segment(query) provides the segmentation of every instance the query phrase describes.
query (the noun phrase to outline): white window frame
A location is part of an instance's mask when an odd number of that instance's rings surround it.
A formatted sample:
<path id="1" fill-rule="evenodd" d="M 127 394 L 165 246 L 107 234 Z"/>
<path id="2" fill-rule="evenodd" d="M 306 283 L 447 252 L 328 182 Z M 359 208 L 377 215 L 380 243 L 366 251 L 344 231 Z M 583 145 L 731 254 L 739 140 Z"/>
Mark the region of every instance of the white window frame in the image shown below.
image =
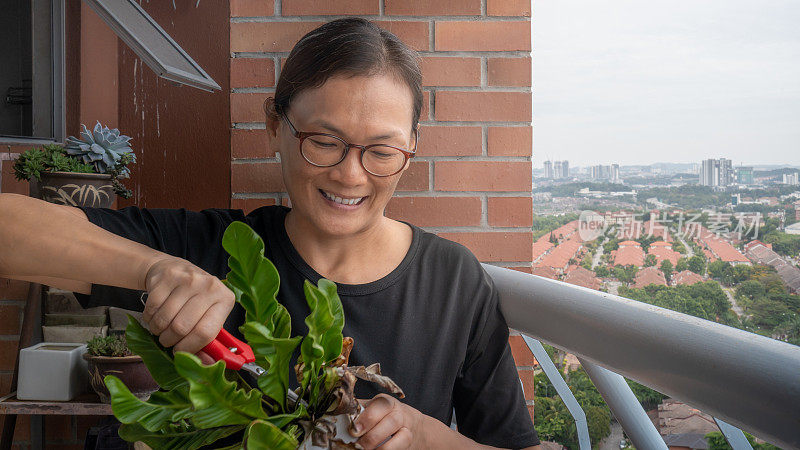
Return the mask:
<path id="1" fill-rule="evenodd" d="M 208 91 L 221 90 L 220 86 L 175 42 L 135 0 L 84 0 L 135 53 L 146 64 L 160 77 L 182 84 Z M 195 74 L 181 69 L 169 61 L 177 57 L 182 60 L 184 64 L 194 68 Z M 155 47 L 146 45 L 146 40 L 152 43 L 154 38 L 157 44 Z M 140 28 L 144 22 L 144 29 Z"/>

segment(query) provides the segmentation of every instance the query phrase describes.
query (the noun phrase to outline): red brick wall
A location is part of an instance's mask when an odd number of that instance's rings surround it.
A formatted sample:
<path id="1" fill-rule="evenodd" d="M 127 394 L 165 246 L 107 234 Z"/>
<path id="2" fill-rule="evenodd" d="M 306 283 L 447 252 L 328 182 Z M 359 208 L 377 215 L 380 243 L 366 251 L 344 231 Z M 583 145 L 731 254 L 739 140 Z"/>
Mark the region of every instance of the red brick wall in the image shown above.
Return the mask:
<path id="1" fill-rule="evenodd" d="M 532 146 L 531 111 L 530 0 L 457 0 L 441 2 L 414 0 L 352 0 L 336 2 L 318 2 L 307 0 L 231 0 L 231 179 L 232 207 L 251 210 L 260 206 L 286 202 L 279 166 L 274 154 L 268 153 L 262 104 L 274 91 L 282 62 L 298 39 L 321 23 L 346 15 L 361 15 L 392 31 L 421 54 L 425 102 L 418 155 L 400 182 L 395 196 L 387 208 L 387 216 L 408 221 L 468 246 L 480 260 L 529 272 L 532 256 L 531 150 Z M 510 339 L 531 414 L 533 406 L 533 356 L 518 335 Z"/>
<path id="2" fill-rule="evenodd" d="M 529 271 L 532 251 L 531 162 L 531 118 L 530 1 L 460 0 L 445 2 L 358 0 L 324 3 L 307 0 L 231 0 L 231 178 L 232 206 L 248 210 L 267 204 L 286 202 L 277 160 L 267 151 L 262 106 L 264 99 L 273 93 L 282 62 L 298 38 L 323 22 L 345 15 L 362 15 L 393 32 L 421 53 L 425 102 L 418 155 L 401 180 L 395 197 L 386 209 L 389 217 L 407 220 L 468 246 L 483 261 Z"/>

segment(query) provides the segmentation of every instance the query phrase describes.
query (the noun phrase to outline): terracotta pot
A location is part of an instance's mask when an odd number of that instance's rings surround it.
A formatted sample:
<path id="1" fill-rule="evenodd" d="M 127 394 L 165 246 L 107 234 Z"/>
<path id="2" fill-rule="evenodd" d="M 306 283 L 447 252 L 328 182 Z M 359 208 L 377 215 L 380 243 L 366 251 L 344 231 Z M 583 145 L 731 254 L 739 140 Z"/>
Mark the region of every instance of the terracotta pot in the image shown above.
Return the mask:
<path id="1" fill-rule="evenodd" d="M 41 173 L 41 181 L 31 180 L 31 195 L 52 203 L 71 206 L 82 206 L 100 208 L 110 208 L 116 199 L 110 174 L 97 174 L 62 172 Z"/>
<path id="2" fill-rule="evenodd" d="M 140 356 L 135 355 L 123 357 L 92 356 L 87 353 L 82 356 L 88 361 L 88 368 L 90 384 L 103 403 L 110 403 L 109 392 L 106 387 L 103 380 L 106 375 L 113 375 L 119 378 L 138 399 L 147 400 L 151 394 L 160 388 L 148 371 Z"/>

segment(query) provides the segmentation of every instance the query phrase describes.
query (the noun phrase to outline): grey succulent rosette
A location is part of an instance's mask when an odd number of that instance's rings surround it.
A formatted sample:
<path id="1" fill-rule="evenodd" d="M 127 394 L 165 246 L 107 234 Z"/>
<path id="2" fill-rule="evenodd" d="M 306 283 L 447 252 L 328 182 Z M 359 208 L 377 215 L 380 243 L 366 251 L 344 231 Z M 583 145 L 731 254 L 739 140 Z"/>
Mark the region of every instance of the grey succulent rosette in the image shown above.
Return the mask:
<path id="1" fill-rule="evenodd" d="M 121 135 L 118 129 L 110 129 L 101 125 L 98 120 L 91 133 L 83 123 L 79 139 L 72 136 L 68 137 L 66 141 L 65 151 L 70 155 L 80 158 L 84 163 L 93 165 L 98 173 L 107 173 L 119 166 L 122 161 L 135 162 L 135 155 L 129 144 L 131 137 L 125 135 Z M 129 178 L 129 170 L 125 167 L 120 167 L 116 178 Z"/>

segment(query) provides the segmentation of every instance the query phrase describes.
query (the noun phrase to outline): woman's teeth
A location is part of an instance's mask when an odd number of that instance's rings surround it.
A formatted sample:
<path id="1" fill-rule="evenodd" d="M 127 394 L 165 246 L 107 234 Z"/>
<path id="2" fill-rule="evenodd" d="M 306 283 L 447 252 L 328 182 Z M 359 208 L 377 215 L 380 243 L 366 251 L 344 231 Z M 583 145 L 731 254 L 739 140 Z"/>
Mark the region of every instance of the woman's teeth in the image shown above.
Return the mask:
<path id="1" fill-rule="evenodd" d="M 364 197 L 355 198 L 349 199 L 344 199 L 324 191 L 322 191 L 326 198 L 337 203 L 345 205 L 354 205 L 360 202 Z"/>

